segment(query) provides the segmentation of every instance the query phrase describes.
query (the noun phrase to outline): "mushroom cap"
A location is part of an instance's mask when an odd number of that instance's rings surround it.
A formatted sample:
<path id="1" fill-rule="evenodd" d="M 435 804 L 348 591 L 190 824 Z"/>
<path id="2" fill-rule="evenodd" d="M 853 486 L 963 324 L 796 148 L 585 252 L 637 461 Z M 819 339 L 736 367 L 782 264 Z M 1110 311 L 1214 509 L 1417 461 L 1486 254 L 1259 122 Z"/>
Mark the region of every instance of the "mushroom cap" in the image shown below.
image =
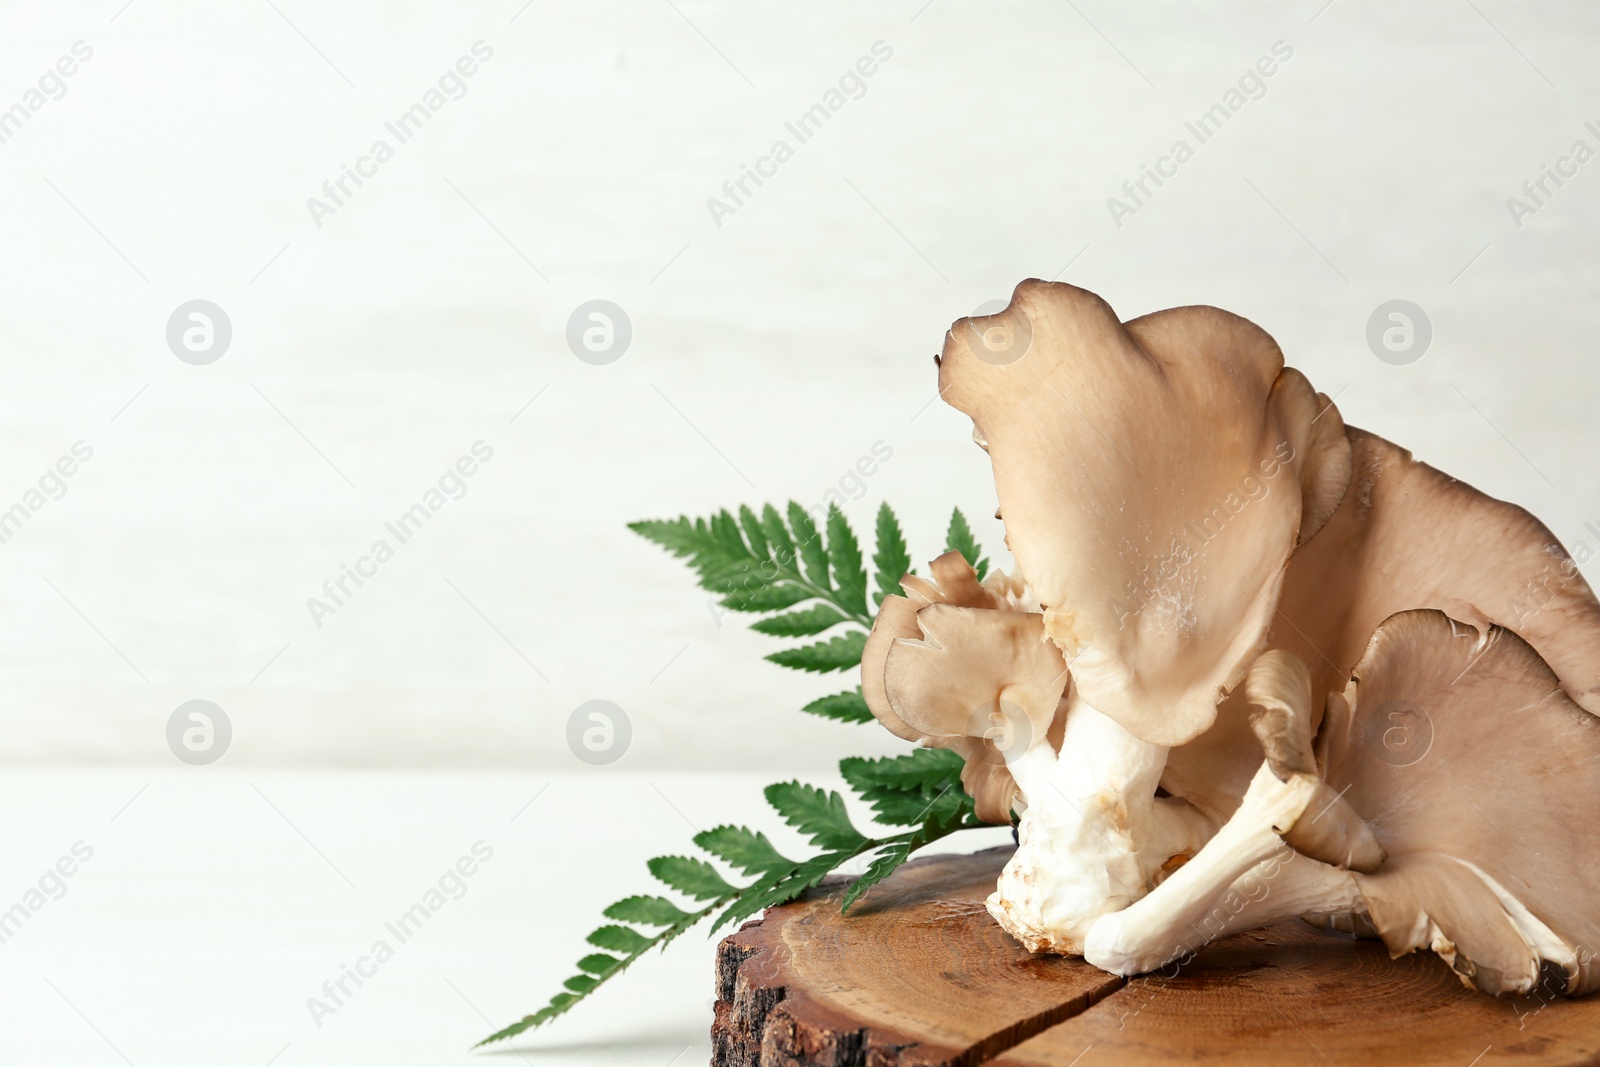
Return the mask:
<path id="1" fill-rule="evenodd" d="M 933 603 L 943 603 L 962 607 L 998 609 L 1006 607 L 1006 599 L 1003 593 L 979 581 L 975 570 L 958 551 L 950 550 L 931 561 L 929 565 L 931 580 L 912 575 L 903 576 L 901 584 L 911 598 L 918 601 L 920 606 Z"/>
<path id="2" fill-rule="evenodd" d="M 1068 672 L 1059 650 L 1047 639 L 1040 614 L 931 604 L 916 612 L 921 637 L 895 639 L 885 663 L 885 690 L 891 710 L 903 723 L 927 736 L 991 737 L 1003 752 L 1018 754 L 1045 738 L 1067 686 Z"/>
<path id="3" fill-rule="evenodd" d="M 1364 430 L 1348 429 L 1356 469 L 1347 500 L 1320 535 L 1297 552 L 1279 602 L 1290 638 L 1301 644 L 1309 637 L 1327 653 L 1303 652 L 1311 666 L 1337 679 L 1365 652 L 1372 630 L 1397 611 L 1431 607 L 1481 630 L 1495 625 L 1517 632 L 1554 671 L 1568 694 L 1587 710 L 1600 715 L 1600 604 L 1569 552 L 1547 526 L 1520 506 L 1494 498 L 1414 457 L 1410 451 Z"/>
<path id="4" fill-rule="evenodd" d="M 1246 678 L 1245 695 L 1249 702 L 1252 728 L 1273 771 L 1280 780 L 1287 780 L 1291 774 L 1318 774 L 1312 746 L 1313 730 L 1310 713 L 1312 695 L 1310 674 L 1303 660 L 1288 651 L 1272 650 L 1258 657 Z"/>
<path id="5" fill-rule="evenodd" d="M 1064 721 L 1063 694 L 1069 678 L 1059 653 L 1045 637 L 1040 614 L 1021 610 L 1029 596 L 1021 580 L 997 571 L 982 582 L 959 552 L 948 552 L 929 563 L 930 580 L 908 574 L 901 583 L 908 596 L 885 596 L 863 650 L 861 692 L 877 721 L 902 739 L 954 750 L 966 761 L 960 778 L 980 820 L 1001 824 L 1011 822 L 1011 811 L 1022 799 L 995 736 L 1010 744 L 1043 736 L 1059 749 Z M 1018 717 L 1020 707 L 1031 709 Z"/>
<path id="6" fill-rule="evenodd" d="M 862 691 L 865 702 L 876 719 L 895 736 L 913 742 L 922 740 L 925 735 L 901 720 L 889 703 L 885 682 L 885 672 L 889 651 L 895 640 L 905 638 L 916 639 L 922 636 L 916 621 L 918 606 L 912 599 L 890 594 L 883 598 L 863 649 L 861 665 Z"/>
<path id="7" fill-rule="evenodd" d="M 1344 695 L 1330 698 L 1318 746 L 1327 784 L 1365 819 L 1390 857 L 1376 873 L 1356 875 L 1376 928 L 1394 954 L 1436 945 L 1462 976 L 1486 992 L 1528 991 L 1539 977 L 1540 959 L 1564 960 L 1571 994 L 1600 989 L 1600 961 L 1582 948 L 1600 938 L 1600 897 L 1592 891 L 1593 863 L 1600 849 L 1600 721 L 1573 701 L 1530 644 L 1498 626 L 1481 631 L 1432 609 L 1397 613 L 1378 627 Z"/>
<path id="8" fill-rule="evenodd" d="M 919 639 L 924 635 L 916 620 L 918 609 L 931 604 L 949 604 L 962 607 L 1002 610 L 1014 608 L 1025 593 L 1021 581 L 997 571 L 984 582 L 978 581 L 976 570 L 954 549 L 929 562 L 931 580 L 912 575 L 903 576 L 900 583 L 907 596 L 884 596 L 862 653 L 862 686 L 864 699 L 874 716 L 892 733 L 905 740 L 918 741 L 929 735 L 903 722 L 889 704 L 884 675 L 890 649 L 896 639 Z"/>
<path id="9" fill-rule="evenodd" d="M 1555 534 L 1523 508 L 1489 496 L 1417 459 L 1408 451 L 1367 431 L 1348 427 L 1354 471 L 1348 493 L 1323 529 L 1294 552 L 1285 575 L 1269 645 L 1294 652 L 1310 667 L 1316 724 L 1328 693 L 1341 693 L 1377 626 L 1392 615 L 1409 609 L 1432 608 L 1484 630 L 1494 624 L 1516 632 L 1549 664 L 1570 696 L 1586 709 L 1600 715 L 1600 603 Z M 1223 704 L 1213 727 L 1191 744 L 1171 751 L 1162 786 L 1221 818 L 1232 814 L 1258 765 L 1244 694 L 1236 689 Z"/>
<path id="10" fill-rule="evenodd" d="M 928 747 L 948 748 L 956 752 L 965 761 L 960 778 L 964 790 L 973 800 L 975 813 L 980 820 L 999 825 L 1011 823 L 1013 809 L 1024 803 L 1019 787 L 1005 764 L 1003 756 L 987 738 L 955 737 L 928 738 L 924 743 Z"/>
<path id="11" fill-rule="evenodd" d="M 1007 308 L 992 316 L 959 320 L 947 336 L 940 362 L 940 392 L 949 403 L 970 416 L 991 457 L 1009 547 L 1044 609 L 1045 628 L 1072 665 L 1074 683 L 1088 701 L 1145 742 L 1170 746 L 1187 742 L 1211 725 L 1218 703 L 1264 646 L 1285 565 L 1296 544 L 1314 533 L 1338 507 L 1349 478 L 1349 450 L 1336 409 L 1284 362 L 1271 336 L 1246 320 L 1213 307 L 1177 307 L 1122 324 L 1103 299 L 1071 285 L 1029 280 L 1018 286 Z M 1031 338 L 1020 357 L 997 361 L 980 340 L 994 331 Z"/>

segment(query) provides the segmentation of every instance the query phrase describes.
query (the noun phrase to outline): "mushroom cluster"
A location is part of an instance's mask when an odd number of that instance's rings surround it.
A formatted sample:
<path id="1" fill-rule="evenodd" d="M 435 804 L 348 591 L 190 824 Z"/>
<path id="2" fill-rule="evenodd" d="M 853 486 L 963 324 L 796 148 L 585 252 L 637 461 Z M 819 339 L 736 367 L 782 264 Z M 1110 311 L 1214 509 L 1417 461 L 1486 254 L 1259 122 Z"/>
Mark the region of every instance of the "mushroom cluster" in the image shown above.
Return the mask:
<path id="1" fill-rule="evenodd" d="M 1383 941 L 1393 954 L 1431 948 L 1468 984 L 1490 994 L 1525 994 L 1542 982 L 1573 996 L 1600 988 L 1600 901 L 1585 880 L 1600 843 L 1600 604 L 1557 538 L 1523 509 L 1487 496 L 1344 421 L 1258 326 L 1214 307 L 1173 308 L 1123 323 L 1100 297 L 1073 286 L 1026 280 L 1001 312 L 955 323 L 938 358 L 941 397 L 974 420 L 974 439 L 989 455 L 1015 573 L 979 578 L 957 553 L 945 554 L 883 601 L 863 657 L 863 694 L 877 719 L 900 738 L 955 750 L 967 760 L 962 781 L 985 821 L 1017 824 L 1019 844 L 987 905 L 995 920 L 1030 950 L 1076 955 L 1119 975 L 1146 972 L 1184 958 L 1215 937 L 1292 917 Z"/>

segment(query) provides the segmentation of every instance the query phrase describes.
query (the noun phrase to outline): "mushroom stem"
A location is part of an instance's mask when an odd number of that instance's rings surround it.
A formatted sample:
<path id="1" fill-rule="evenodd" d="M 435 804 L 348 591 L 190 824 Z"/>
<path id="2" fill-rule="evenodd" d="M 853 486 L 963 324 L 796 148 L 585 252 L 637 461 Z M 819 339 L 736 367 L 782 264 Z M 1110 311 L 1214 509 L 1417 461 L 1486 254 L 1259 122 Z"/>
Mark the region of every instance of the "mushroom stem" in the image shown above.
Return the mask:
<path id="1" fill-rule="evenodd" d="M 1291 775 L 1289 782 L 1280 780 L 1264 761 L 1236 813 L 1195 856 L 1143 899 L 1120 911 L 1097 919 L 1086 938 L 1084 956 L 1093 965 L 1123 975 L 1155 970 L 1222 933 L 1264 924 L 1289 915 L 1357 913 L 1365 908 L 1350 872 L 1296 854 L 1282 839 L 1317 796 L 1320 781 L 1307 775 Z"/>
<path id="2" fill-rule="evenodd" d="M 1119 974 L 1138 973 L 1162 966 L 1181 954 L 1198 933 L 1206 941 L 1245 924 L 1260 925 L 1288 915 L 1346 915 L 1366 912 L 1366 901 L 1350 871 L 1372 873 L 1385 863 L 1385 851 L 1364 819 L 1320 776 L 1312 748 L 1310 719 L 1311 681 L 1305 663 L 1291 653 L 1275 649 L 1257 658 L 1245 684 L 1251 707 L 1251 726 L 1266 754 L 1236 812 L 1189 862 L 1180 868 L 1146 898 L 1122 912 L 1099 919 L 1086 937 L 1085 956 L 1091 963 Z M 1298 854 L 1303 858 L 1285 892 L 1273 893 L 1262 877 L 1275 878 L 1284 859 Z M 1251 895 L 1254 882 L 1267 887 L 1260 897 Z"/>
<path id="3" fill-rule="evenodd" d="M 1031 950 L 1081 955 L 1089 926 L 1101 915 L 1124 908 L 1142 896 L 1165 861 L 1175 854 L 1157 846 L 1158 857 L 1141 847 L 1159 840 L 1183 851 L 1210 828 L 1203 818 L 1163 805 L 1158 816 L 1154 795 L 1168 749 L 1141 741 L 1073 692 L 1069 699 L 1059 757 L 1043 739 L 1007 761 L 1027 804 L 1018 828 L 1019 847 L 1003 871 L 987 906 L 1000 925 Z"/>
<path id="4" fill-rule="evenodd" d="M 1091 930 L 1086 951 L 1086 962 L 1115 973 L 1130 975 L 1186 963 L 1200 948 L 1214 940 L 1236 932 L 1264 927 L 1290 918 L 1321 919 L 1323 927 L 1344 928 L 1366 919 L 1365 901 L 1352 874 L 1283 847 L 1230 883 L 1223 892 L 1207 899 L 1204 907 L 1189 910 L 1183 918 L 1170 913 L 1157 922 L 1144 905 L 1156 906 L 1158 890 L 1128 910 L 1101 918 Z"/>

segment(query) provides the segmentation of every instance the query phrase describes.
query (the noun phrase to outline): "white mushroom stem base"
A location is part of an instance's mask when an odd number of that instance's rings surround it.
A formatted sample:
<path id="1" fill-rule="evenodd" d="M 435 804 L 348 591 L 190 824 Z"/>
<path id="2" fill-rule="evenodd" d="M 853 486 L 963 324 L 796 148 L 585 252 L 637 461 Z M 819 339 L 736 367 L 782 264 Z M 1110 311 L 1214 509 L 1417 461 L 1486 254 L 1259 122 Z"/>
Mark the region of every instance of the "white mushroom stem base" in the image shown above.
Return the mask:
<path id="1" fill-rule="evenodd" d="M 1350 872 L 1297 853 L 1281 839 L 1305 811 L 1320 782 L 1309 776 L 1293 775 L 1288 782 L 1280 781 L 1265 762 L 1252 782 L 1238 811 L 1197 854 L 1142 900 L 1097 920 L 1086 936 L 1084 955 L 1089 963 L 1113 973 L 1130 975 L 1154 970 L 1185 957 L 1216 937 L 1297 916 L 1365 914 L 1366 904 Z"/>
<path id="2" fill-rule="evenodd" d="M 1031 951 L 1082 956 L 1089 928 L 1100 916 L 1126 908 L 1144 894 L 1171 855 L 1197 850 L 1215 826 L 1184 801 L 1155 802 L 1155 791 L 1168 750 L 1139 740 L 1074 694 L 1070 700 L 1059 756 L 1043 741 L 1007 762 L 1027 803 L 1018 828 L 1019 847 L 1003 871 L 986 907 L 1003 928 Z"/>

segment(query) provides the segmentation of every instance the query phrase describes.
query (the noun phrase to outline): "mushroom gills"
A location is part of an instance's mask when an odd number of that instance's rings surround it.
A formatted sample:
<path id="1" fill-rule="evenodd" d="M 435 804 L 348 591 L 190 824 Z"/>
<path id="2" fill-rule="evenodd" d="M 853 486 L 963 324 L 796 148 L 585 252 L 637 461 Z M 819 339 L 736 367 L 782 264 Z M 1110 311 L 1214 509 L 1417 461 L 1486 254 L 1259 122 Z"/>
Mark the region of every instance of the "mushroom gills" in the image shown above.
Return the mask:
<path id="1" fill-rule="evenodd" d="M 1373 820 L 1391 857 L 1379 871 L 1355 875 L 1374 926 L 1393 955 L 1427 947 L 1443 957 L 1466 983 L 1490 995 L 1521 995 L 1547 983 L 1555 993 L 1578 995 L 1600 989 L 1600 966 L 1591 947 L 1600 933 L 1600 899 L 1590 888 L 1594 856 L 1600 853 L 1600 829 L 1593 814 L 1600 802 L 1600 721 L 1565 693 L 1551 667 L 1516 633 L 1493 626 L 1480 630 L 1436 611 L 1422 610 L 1393 614 L 1376 629 L 1343 695 L 1330 695 L 1322 738 L 1328 783 Z"/>
<path id="2" fill-rule="evenodd" d="M 1313 758 L 1303 664 L 1286 652 L 1260 656 L 1247 679 L 1252 726 L 1267 753 L 1239 808 L 1197 855 L 1141 901 L 1096 921 L 1085 942 L 1088 962 L 1125 975 L 1157 968 L 1193 949 L 1196 929 L 1209 938 L 1299 914 L 1325 929 L 1380 936 L 1394 956 L 1421 949 L 1433 950 L 1470 987 L 1494 995 L 1525 995 L 1541 987 L 1577 996 L 1600 988 L 1600 966 L 1586 945 L 1600 930 L 1600 900 L 1587 890 L 1589 865 L 1600 850 L 1600 829 L 1591 815 L 1600 801 L 1600 722 L 1562 691 L 1551 669 L 1517 635 L 1494 626 L 1482 632 L 1432 609 L 1394 614 L 1376 629 L 1345 693 L 1330 694 Z M 1286 859 L 1293 875 L 1256 894 L 1254 886 L 1277 877 Z M 1500 827 L 1515 827 L 1515 842 Z"/>

